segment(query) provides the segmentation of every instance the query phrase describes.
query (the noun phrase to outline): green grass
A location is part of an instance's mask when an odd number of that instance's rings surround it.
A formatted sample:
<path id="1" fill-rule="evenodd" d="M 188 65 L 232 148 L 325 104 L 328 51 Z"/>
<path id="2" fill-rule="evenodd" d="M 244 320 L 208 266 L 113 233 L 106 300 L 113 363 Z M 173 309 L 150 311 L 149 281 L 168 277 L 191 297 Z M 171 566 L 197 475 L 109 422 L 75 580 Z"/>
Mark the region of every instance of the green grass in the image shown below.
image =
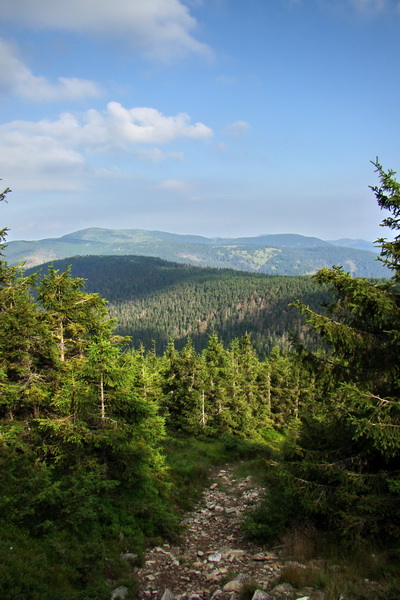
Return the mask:
<path id="1" fill-rule="evenodd" d="M 247 461 L 250 465 L 263 459 L 255 458 L 266 451 L 264 444 L 256 443 L 232 436 L 228 436 L 216 439 L 212 438 L 175 437 L 169 436 L 164 444 L 164 450 L 172 481 L 175 506 L 182 511 L 186 511 L 193 507 L 200 497 L 203 490 L 210 482 L 210 475 L 213 469 L 228 464 L 237 463 L 243 474 L 237 475 L 245 477 L 246 466 L 239 465 L 239 461 Z"/>
<path id="2" fill-rule="evenodd" d="M 279 551 L 279 556 L 283 563 L 291 561 L 282 571 L 278 583 L 291 583 L 298 591 L 307 586 L 323 590 L 326 600 L 337 600 L 342 596 L 349 600 L 400 600 L 400 548 L 385 547 L 385 540 L 380 547 L 376 541 L 362 539 L 357 541 L 345 539 L 340 531 L 322 531 L 317 529 L 318 524 L 306 523 L 303 517 L 299 519 L 288 489 L 281 478 L 272 472 L 275 468 L 270 465 L 279 465 L 281 451 L 290 436 L 290 432 L 286 435 L 269 430 L 261 432 L 265 444 L 262 456 L 251 458 L 239 465 L 236 470 L 239 476 L 252 475 L 253 481 L 263 483 L 267 489 L 266 499 L 249 514 L 243 526 L 249 537 L 255 539 L 271 548 L 275 546 Z"/>
<path id="3" fill-rule="evenodd" d="M 302 527 L 296 527 L 289 531 L 281 540 L 282 549 L 279 557 L 285 561 L 294 561 L 284 566 L 280 574 L 279 583 L 289 583 L 298 589 L 307 586 L 324 590 L 325 600 L 336 600 L 342 596 L 349 600 L 397 600 L 400 596 L 400 569 L 397 558 L 394 554 L 386 550 L 364 543 L 358 545 L 344 546 L 340 538 L 324 535 L 309 525 Z"/>
<path id="4" fill-rule="evenodd" d="M 168 437 L 164 445 L 164 450 L 173 486 L 173 499 L 178 510 L 185 511 L 190 509 L 196 502 L 209 481 L 211 467 L 222 464 L 229 459 L 224 444 L 219 440 L 172 437 Z"/>

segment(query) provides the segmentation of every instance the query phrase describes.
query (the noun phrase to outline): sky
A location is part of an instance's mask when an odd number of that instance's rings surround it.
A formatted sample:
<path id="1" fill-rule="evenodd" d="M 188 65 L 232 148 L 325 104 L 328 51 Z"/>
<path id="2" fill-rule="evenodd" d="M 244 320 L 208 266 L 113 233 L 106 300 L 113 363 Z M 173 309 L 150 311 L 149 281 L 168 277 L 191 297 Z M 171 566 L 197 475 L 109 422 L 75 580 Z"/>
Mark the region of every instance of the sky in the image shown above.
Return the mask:
<path id="1" fill-rule="evenodd" d="M 145 229 L 219 237 L 235 237 L 290 232 L 333 240 L 345 237 L 371 240 L 391 234 L 379 226 L 384 217 L 369 186 L 379 183 L 372 161 L 378 157 L 385 169 L 400 170 L 400 0 L 112 0 L 0 0 L 0 184 L 13 189 L 6 204 L 2 202 L 0 225 L 9 227 L 8 240 L 54 238 L 89 227 Z"/>

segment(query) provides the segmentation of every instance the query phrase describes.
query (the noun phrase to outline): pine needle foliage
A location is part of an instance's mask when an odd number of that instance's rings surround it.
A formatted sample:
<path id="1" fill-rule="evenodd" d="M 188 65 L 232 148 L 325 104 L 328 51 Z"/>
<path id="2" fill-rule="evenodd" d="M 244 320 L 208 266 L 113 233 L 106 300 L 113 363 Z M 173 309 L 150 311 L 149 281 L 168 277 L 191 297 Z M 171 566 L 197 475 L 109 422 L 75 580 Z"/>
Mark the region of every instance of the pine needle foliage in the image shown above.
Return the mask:
<path id="1" fill-rule="evenodd" d="M 82 279 L 72 277 L 69 268 L 61 272 L 51 266 L 38 285 L 35 275 L 26 276 L 20 267 L 11 266 L 0 260 L 0 466 L 2 474 L 0 481 L 0 563 L 5 567 L 0 574 L 0 596 L 17 600 L 28 597 L 37 600 L 56 597 L 62 600 L 105 599 L 110 597 L 109 580 L 115 581 L 128 570 L 119 556 L 123 551 L 140 551 L 146 537 L 170 533 L 176 530 L 176 519 L 172 514 L 166 465 L 160 448 L 164 433 L 164 423 L 153 397 L 143 394 L 142 383 L 143 376 L 140 353 L 124 353 L 125 340 L 113 333 L 114 322 L 109 319 L 105 302 L 98 295 L 85 292 Z M 0 253 L 4 250 L 7 228 L 0 230 Z M 0 200 L 5 200 L 6 190 L 0 196 Z M 40 561 L 30 559 L 37 555 L 41 557 Z"/>
<path id="2" fill-rule="evenodd" d="M 295 303 L 312 331 L 316 333 L 320 343 L 317 351 L 299 347 L 303 362 L 319 379 L 319 388 L 313 399 L 312 409 L 304 413 L 296 433 L 286 450 L 285 461 L 277 466 L 280 485 L 289 501 L 290 519 L 312 518 L 319 526 L 341 532 L 349 539 L 372 536 L 383 541 L 398 540 L 400 536 L 400 400 L 400 297 L 398 284 L 400 276 L 399 248 L 400 238 L 399 233 L 392 242 L 383 237 L 378 241 L 382 249 L 381 259 L 394 271 L 390 282 L 383 283 L 352 277 L 339 267 L 321 270 L 315 275 L 316 282 L 329 288 L 334 298 L 326 314 L 320 314 L 300 302 Z M 372 188 L 381 208 L 390 212 L 381 225 L 396 231 L 400 230 L 400 185 L 394 178 L 394 171 L 385 172 L 377 160 L 375 164 L 382 185 Z"/>

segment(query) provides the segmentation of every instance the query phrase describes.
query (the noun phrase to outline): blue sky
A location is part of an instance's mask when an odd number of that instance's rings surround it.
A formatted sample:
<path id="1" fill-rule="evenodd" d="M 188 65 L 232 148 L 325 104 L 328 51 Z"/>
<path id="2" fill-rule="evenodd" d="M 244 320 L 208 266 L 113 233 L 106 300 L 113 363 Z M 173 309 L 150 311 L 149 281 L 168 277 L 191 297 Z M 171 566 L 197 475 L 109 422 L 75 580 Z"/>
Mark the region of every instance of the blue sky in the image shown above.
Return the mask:
<path id="1" fill-rule="evenodd" d="M 377 156 L 386 168 L 400 169 L 400 0 L 112 0 L 2 0 L 0 4 L 0 178 L 13 190 L 7 205 L 2 205 L 2 223 L 10 228 L 9 240 L 55 237 L 87 227 L 134 228 L 226 237 L 290 232 L 330 239 L 348 237 L 372 240 L 387 233 L 378 226 L 383 217 L 368 186 L 378 182 L 370 161 Z"/>

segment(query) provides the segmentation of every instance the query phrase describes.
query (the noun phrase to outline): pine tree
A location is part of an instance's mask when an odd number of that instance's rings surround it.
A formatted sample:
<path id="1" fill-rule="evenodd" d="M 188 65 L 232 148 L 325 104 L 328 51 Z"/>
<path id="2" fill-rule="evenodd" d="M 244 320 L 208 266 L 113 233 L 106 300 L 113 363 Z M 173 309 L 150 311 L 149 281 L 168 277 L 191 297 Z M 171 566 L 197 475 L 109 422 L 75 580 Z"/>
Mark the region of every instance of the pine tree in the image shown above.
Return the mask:
<path id="1" fill-rule="evenodd" d="M 2 373 L 3 385 L 3 391 L 0 402 L 0 410 L 4 410 L 10 420 L 22 415 L 34 417 L 39 415 L 40 407 L 44 405 L 49 394 L 49 385 L 55 358 L 55 349 L 46 316 L 39 311 L 31 293 L 34 276 L 25 277 L 19 268 L 13 267 L 7 267 L 3 269 L 3 279 L 0 285 L 0 369 Z"/>
<path id="2" fill-rule="evenodd" d="M 384 219 L 381 225 L 389 228 L 394 231 L 400 230 L 400 183 L 395 180 L 396 171 L 390 170 L 385 172 L 382 166 L 377 159 L 372 164 L 376 167 L 376 171 L 379 175 L 380 181 L 380 186 L 371 186 L 372 191 L 374 192 L 378 203 L 381 209 L 389 210 L 390 215 Z M 393 270 L 393 278 L 397 283 L 400 279 L 400 234 L 396 234 L 393 240 L 389 240 L 386 238 L 381 238 L 377 240 L 377 244 L 381 247 L 381 256 L 382 260 L 389 268 Z"/>
<path id="3" fill-rule="evenodd" d="M 4 258 L 8 228 L 4 227 L 0 231 L 0 417 L 12 421 L 16 418 L 29 418 L 38 416 L 40 411 L 47 403 L 49 394 L 49 378 L 54 359 L 54 348 L 45 314 L 40 313 L 31 293 L 36 276 L 25 277 L 22 267 L 8 265 Z M 0 195 L 0 201 L 7 201 L 7 195 L 12 191 L 7 187 Z"/>
<path id="4" fill-rule="evenodd" d="M 180 353 L 170 341 L 163 360 L 162 379 L 163 400 L 162 405 L 167 409 L 166 422 L 171 431 L 183 431 L 195 434 L 204 430 L 205 422 L 204 393 L 202 389 L 202 370 L 201 359 L 197 355 L 190 339 Z"/>
<path id="5" fill-rule="evenodd" d="M 46 275 L 41 279 L 38 289 L 38 300 L 51 321 L 53 334 L 58 343 L 59 351 L 59 361 L 64 362 L 68 357 L 82 356 L 91 336 L 107 318 L 107 311 L 104 300 L 96 294 L 90 294 L 83 292 L 84 282 L 83 278 L 72 278 L 70 266 L 62 273 L 50 266 Z"/>
<path id="6" fill-rule="evenodd" d="M 266 425 L 264 420 L 263 401 L 259 391 L 259 383 L 258 379 L 259 371 L 259 361 L 253 346 L 250 335 L 247 333 L 241 338 L 235 341 L 231 344 L 230 353 L 231 360 L 228 375 L 229 384 L 228 391 L 230 398 L 230 410 L 232 414 L 232 432 L 241 435 L 252 436 L 256 435 L 256 431 Z"/>
<path id="7" fill-rule="evenodd" d="M 395 273 L 389 283 L 374 282 L 352 277 L 340 268 L 323 269 L 316 274 L 316 281 L 331 288 L 335 298 L 326 314 L 319 314 L 300 303 L 296 303 L 313 331 L 317 333 L 321 343 L 319 351 L 302 350 L 304 359 L 321 379 L 320 392 L 315 396 L 313 407 L 303 419 L 299 435 L 279 476 L 297 500 L 297 511 L 310 515 L 326 526 L 343 529 L 350 536 L 365 535 L 399 537 L 400 493 L 399 464 L 400 452 L 400 297 L 397 283 L 400 275 L 399 250 L 399 234 L 394 241 L 380 240 L 383 259 Z M 376 163 L 382 186 L 373 188 L 380 206 L 391 213 L 381 224 L 395 230 L 400 230 L 400 204 L 399 185 L 395 180 L 393 170 L 385 173 L 380 165 Z"/>
<path id="8" fill-rule="evenodd" d="M 207 346 L 203 353 L 205 375 L 204 384 L 205 402 L 208 407 L 208 426 L 212 432 L 220 434 L 223 433 L 230 433 L 234 426 L 234 416 L 232 412 L 231 399 L 229 393 L 230 382 L 229 379 L 229 355 L 218 335 L 214 333 L 210 338 Z"/>

